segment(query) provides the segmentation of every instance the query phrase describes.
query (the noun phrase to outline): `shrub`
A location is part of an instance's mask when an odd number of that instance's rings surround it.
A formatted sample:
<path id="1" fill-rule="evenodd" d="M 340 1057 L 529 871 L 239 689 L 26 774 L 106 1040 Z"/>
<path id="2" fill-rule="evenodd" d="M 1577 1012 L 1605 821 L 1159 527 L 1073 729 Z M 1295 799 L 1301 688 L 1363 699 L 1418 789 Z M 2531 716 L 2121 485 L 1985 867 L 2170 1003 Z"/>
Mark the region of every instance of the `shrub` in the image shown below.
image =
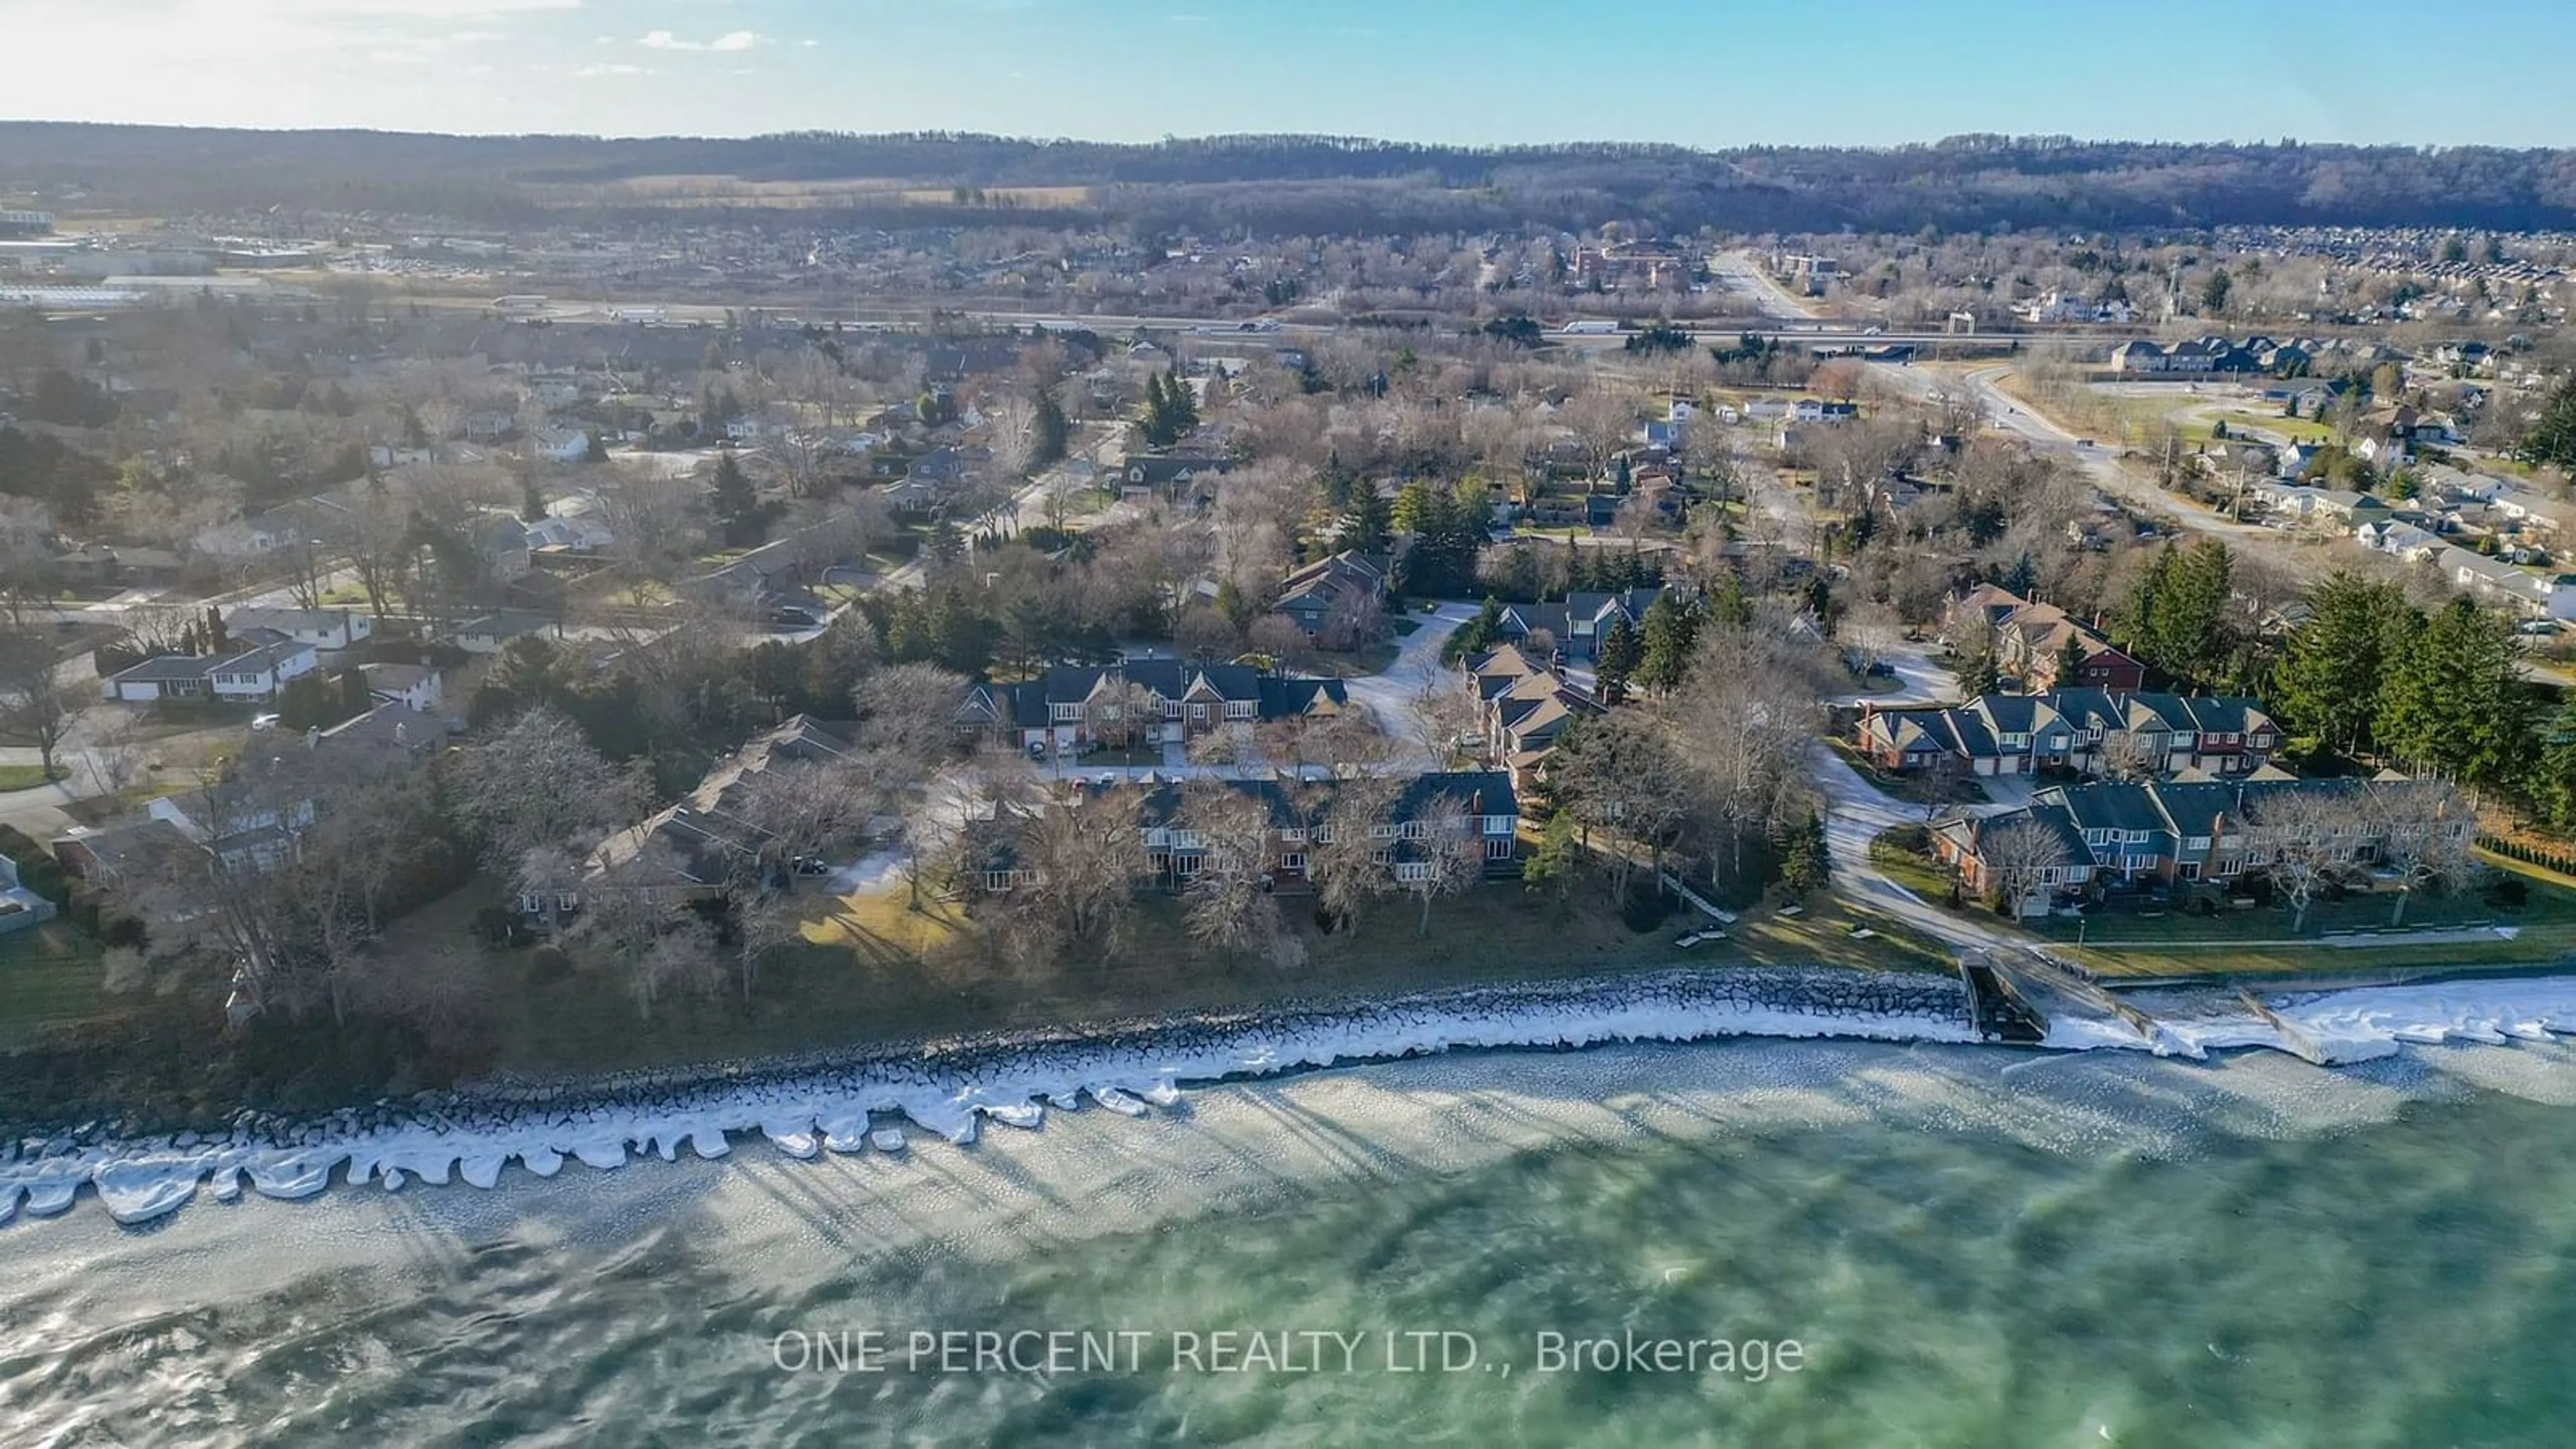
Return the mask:
<path id="1" fill-rule="evenodd" d="M 1674 903 L 1659 887 L 1649 883 L 1632 887 L 1620 908 L 1621 920 L 1631 930 L 1640 934 L 1652 931 L 1662 924 L 1672 912 Z"/>

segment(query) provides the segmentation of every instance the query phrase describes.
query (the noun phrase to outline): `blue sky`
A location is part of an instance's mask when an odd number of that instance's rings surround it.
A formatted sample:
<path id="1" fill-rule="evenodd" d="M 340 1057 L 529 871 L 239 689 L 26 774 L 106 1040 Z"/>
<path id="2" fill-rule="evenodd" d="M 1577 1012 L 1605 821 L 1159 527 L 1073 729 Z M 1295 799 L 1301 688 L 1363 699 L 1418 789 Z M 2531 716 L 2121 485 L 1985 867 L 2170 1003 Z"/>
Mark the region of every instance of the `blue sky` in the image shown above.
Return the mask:
<path id="1" fill-rule="evenodd" d="M 2565 63 L 2576 51 L 2576 5 L 2566 0 L 2487 0 L 2458 8 L 2382 0 L 2109 6 L 2096 0 L 1826 0 L 1485 0 L 498 0 L 0 0 L 0 29 L 14 53 L 0 113 L 11 118 L 506 132 L 735 135 L 787 129 L 953 129 L 1120 140 L 1241 131 L 1306 131 L 1453 142 L 1643 139 L 1716 147 L 1758 142 L 1891 143 L 1977 130 L 2125 138 L 2576 144 L 2576 96 Z"/>

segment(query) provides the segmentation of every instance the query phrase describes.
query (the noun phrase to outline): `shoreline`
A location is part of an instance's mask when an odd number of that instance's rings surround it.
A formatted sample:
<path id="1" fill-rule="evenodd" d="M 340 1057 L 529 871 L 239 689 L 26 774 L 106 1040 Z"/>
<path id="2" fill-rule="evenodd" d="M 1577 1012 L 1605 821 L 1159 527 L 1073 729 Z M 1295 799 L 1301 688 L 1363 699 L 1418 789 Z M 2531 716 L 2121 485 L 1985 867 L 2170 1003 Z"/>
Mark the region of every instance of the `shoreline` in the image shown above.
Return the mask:
<path id="1" fill-rule="evenodd" d="M 1177 1106 L 1183 1089 L 1457 1051 L 1576 1050 L 1600 1044 L 1770 1037 L 1977 1045 L 1963 983 L 1942 974 L 1862 976 L 1828 969 L 1754 968 L 1720 974 L 1684 969 L 1616 980 L 1457 989 L 1341 1006 L 1128 1024 L 1095 1032 L 1022 1033 L 768 1062 L 622 1073 L 586 1082 L 500 1082 L 295 1119 L 251 1119 L 225 1135 L 82 1141 L 71 1135 L 0 1144 L 0 1225 L 67 1213 L 87 1189 L 120 1224 L 143 1224 L 184 1207 L 202 1190 L 227 1203 L 248 1192 L 287 1201 L 366 1183 L 495 1186 L 512 1161 L 537 1178 L 553 1178 L 568 1158 L 610 1171 L 640 1156 L 720 1158 L 755 1133 L 793 1159 L 827 1152 L 903 1155 L 917 1133 L 970 1145 L 987 1123 L 1035 1131 L 1047 1113 L 1088 1104 L 1134 1118 Z M 2274 996 L 2259 1012 L 2221 991 L 2180 992 L 2148 1036 L 2116 1020 L 2061 1017 L 2035 1051 L 2127 1049 L 2203 1060 L 2210 1052 L 2267 1047 L 2328 1067 L 2388 1055 L 2409 1044 L 2498 1044 L 2576 1034 L 2576 977 L 2465 981 Z"/>

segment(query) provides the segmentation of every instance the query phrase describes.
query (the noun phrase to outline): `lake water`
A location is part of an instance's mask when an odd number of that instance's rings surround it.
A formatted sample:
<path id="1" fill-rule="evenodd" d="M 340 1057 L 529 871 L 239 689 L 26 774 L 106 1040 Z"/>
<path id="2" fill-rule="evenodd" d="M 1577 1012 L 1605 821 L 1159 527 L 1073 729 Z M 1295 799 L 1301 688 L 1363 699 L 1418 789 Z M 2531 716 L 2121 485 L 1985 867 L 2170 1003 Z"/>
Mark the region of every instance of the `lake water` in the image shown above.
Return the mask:
<path id="1" fill-rule="evenodd" d="M 2575 1436 L 2576 1045 L 2428 1048 L 2333 1074 L 2266 1053 L 2195 1065 L 2111 1052 L 2050 1058 L 1978 1049 L 1739 1041 L 1695 1046 L 1448 1057 L 1190 1093 L 1181 1110 L 1140 1122 L 1085 1111 L 975 1145 L 794 1163 L 751 1141 L 726 1160 L 506 1178 L 502 1190 L 342 1188 L 307 1204 L 199 1202 L 145 1231 L 117 1229 L 97 1208 L 0 1230 L 0 1444 L 1043 1444 L 2552 1445 Z"/>

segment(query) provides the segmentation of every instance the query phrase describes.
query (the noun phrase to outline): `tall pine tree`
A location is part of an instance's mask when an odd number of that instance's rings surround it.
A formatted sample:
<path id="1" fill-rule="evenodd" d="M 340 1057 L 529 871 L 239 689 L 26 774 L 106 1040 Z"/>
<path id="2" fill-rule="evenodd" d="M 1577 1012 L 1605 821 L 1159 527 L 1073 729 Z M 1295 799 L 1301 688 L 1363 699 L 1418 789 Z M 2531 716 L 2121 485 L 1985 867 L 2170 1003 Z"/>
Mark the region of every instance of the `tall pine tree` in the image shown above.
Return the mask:
<path id="1" fill-rule="evenodd" d="M 2339 571 L 2309 592 L 2309 617 L 2289 634 L 2272 672 L 2268 701 L 2293 733 L 2315 739 L 2324 749 L 2347 754 L 2365 753 L 2375 743 L 2373 724 L 2388 676 L 2425 623 L 2394 583 L 2373 583 Z"/>
<path id="2" fill-rule="evenodd" d="M 2413 767 L 2440 772 L 2469 784 L 2494 783 L 2513 777 L 2528 753 L 2534 713 L 2531 695 L 2520 675 L 2521 658 L 2508 620 L 2457 598 L 2434 615 L 2388 673 L 2374 721 L 2380 747 Z"/>

